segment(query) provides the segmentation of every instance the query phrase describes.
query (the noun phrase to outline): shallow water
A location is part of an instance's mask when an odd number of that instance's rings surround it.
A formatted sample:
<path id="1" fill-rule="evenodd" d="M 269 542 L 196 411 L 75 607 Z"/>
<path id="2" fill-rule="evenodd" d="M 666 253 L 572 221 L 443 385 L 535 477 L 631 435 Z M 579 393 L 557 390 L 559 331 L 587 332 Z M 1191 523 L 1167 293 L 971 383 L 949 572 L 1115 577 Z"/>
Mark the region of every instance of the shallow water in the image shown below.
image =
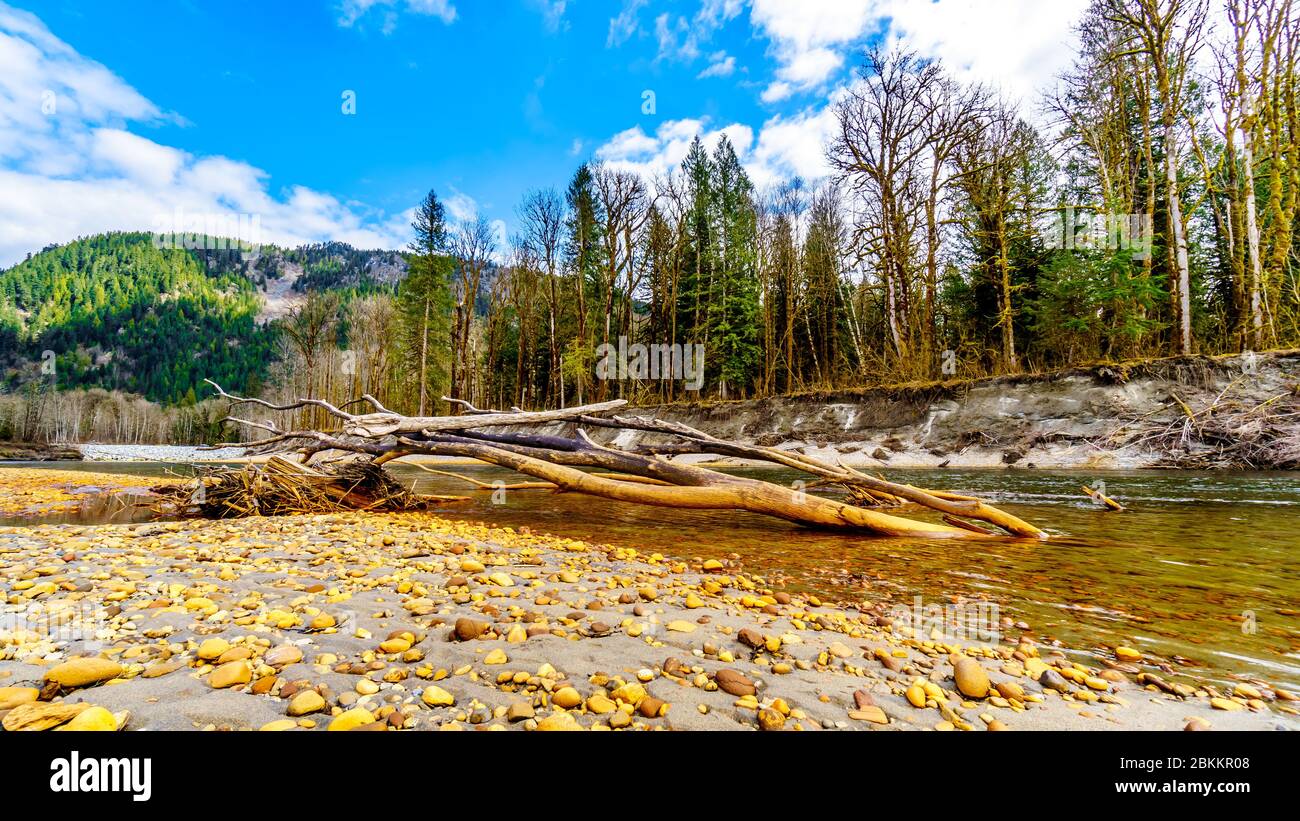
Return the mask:
<path id="1" fill-rule="evenodd" d="M 735 553 L 749 572 L 766 574 L 775 585 L 845 599 L 881 601 L 912 607 L 917 595 L 924 606 L 982 599 L 997 605 L 1001 618 L 1028 624 L 1027 632 L 1039 641 L 1056 640 L 1084 652 L 1124 644 L 1176 662 L 1174 668 L 1214 679 L 1247 676 L 1294 688 L 1300 685 L 1300 474 L 1184 473 L 1151 471 L 1091 472 L 1032 470 L 889 470 L 888 479 L 978 495 L 1053 533 L 1051 541 L 999 539 L 965 541 L 873 538 L 814 531 L 752 514 L 659 509 L 544 491 L 508 491 L 497 505 L 491 492 L 476 492 L 454 479 L 430 475 L 410 466 L 394 465 L 393 470 L 424 492 L 468 494 L 473 501 L 442 510 L 442 515 L 621 545 L 683 557 L 721 557 Z M 1104 481 L 1107 493 L 1129 507 L 1124 513 L 1105 512 L 1081 494 L 1080 485 Z M 158 474 L 167 466 L 144 463 L 94 463 L 79 466 L 94 471 Z M 447 469 L 486 481 L 519 481 L 517 475 L 494 468 L 458 465 Z M 785 470 L 753 469 L 742 473 L 786 484 L 803 476 Z M 77 463 L 44 463 L 47 467 L 71 468 Z"/>

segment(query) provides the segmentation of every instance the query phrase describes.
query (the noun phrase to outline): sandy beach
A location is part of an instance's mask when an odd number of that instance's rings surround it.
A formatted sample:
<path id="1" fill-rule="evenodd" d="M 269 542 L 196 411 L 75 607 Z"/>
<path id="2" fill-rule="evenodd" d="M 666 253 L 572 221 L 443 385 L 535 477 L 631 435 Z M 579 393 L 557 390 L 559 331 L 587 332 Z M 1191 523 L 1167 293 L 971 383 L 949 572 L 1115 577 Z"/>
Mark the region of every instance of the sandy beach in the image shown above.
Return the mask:
<path id="1" fill-rule="evenodd" d="M 520 530 L 440 519 L 434 514 L 347 514 L 102 526 L 50 525 L 0 528 L 0 721 L 8 731 L 62 726 L 127 730 L 514 729 L 854 729 L 858 730 L 1263 729 L 1298 726 L 1290 694 L 1261 684 L 1223 692 L 1173 676 L 1122 650 L 1104 666 L 1087 667 L 1009 633 L 995 646 L 915 633 L 867 602 L 829 602 L 776 590 L 723 557 L 667 557 Z M 80 480 L 103 488 L 117 477 L 91 475 Z M 27 482 L 0 470 L 0 489 Z"/>

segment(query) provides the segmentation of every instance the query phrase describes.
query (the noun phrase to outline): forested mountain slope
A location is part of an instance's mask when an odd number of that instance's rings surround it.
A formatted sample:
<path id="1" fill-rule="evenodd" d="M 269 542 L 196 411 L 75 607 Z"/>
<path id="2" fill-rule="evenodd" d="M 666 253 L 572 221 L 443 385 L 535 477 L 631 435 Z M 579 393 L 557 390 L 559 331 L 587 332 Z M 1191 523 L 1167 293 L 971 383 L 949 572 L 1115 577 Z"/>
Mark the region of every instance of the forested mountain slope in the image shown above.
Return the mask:
<path id="1" fill-rule="evenodd" d="M 256 254 L 156 246 L 152 233 L 99 234 L 47 249 L 0 273 L 0 374 L 10 390 L 35 379 L 49 383 L 51 358 L 58 389 L 97 387 L 139 394 L 162 404 L 190 404 L 206 395 L 204 377 L 252 391 L 260 386 L 275 355 L 277 327 L 268 321 L 283 315 L 288 305 L 307 290 L 363 291 L 391 287 L 405 276 L 406 264 L 401 253 L 356 250 L 343 243 L 327 243 L 291 249 L 263 246 Z"/>

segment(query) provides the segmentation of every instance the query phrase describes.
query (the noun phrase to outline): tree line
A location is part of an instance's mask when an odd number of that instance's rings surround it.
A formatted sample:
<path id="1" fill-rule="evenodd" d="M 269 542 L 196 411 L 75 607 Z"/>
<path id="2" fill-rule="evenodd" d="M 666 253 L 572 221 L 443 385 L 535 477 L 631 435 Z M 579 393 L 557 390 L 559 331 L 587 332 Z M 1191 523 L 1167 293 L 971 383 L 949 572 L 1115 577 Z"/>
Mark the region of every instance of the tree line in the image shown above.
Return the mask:
<path id="1" fill-rule="evenodd" d="M 653 180 L 612 165 L 584 164 L 562 189 L 531 191 L 518 206 L 518 232 L 501 248 L 482 218 L 451 227 L 433 191 L 420 206 L 409 276 L 392 296 L 374 295 L 346 324 L 373 323 L 360 349 L 369 390 L 406 400 L 412 410 L 447 409 L 436 399 L 446 394 L 482 406 L 547 407 L 619 396 L 642 402 L 749 397 L 859 385 L 1030 371 L 1105 360 L 1293 346 L 1300 342 L 1300 281 L 1296 227 L 1300 172 L 1296 10 L 1285 0 L 1095 0 L 1078 25 L 1080 48 L 1073 65 L 1025 114 L 993 87 L 957 82 L 941 63 L 898 50 L 868 50 L 857 79 L 835 105 L 835 132 L 825 150 L 834 174 L 815 187 L 797 178 L 757 191 L 725 135 L 709 150 L 698 137 L 677 169 Z M 674 379 L 598 379 L 599 359 L 622 341 L 627 346 L 703 345 L 705 374 L 698 394 Z"/>
<path id="2" fill-rule="evenodd" d="M 455 411 L 444 395 L 482 407 L 542 408 L 621 397 L 640 402 L 763 397 L 803 391 L 1033 371 L 1107 360 L 1290 347 L 1300 344 L 1300 247 L 1297 243 L 1300 20 L 1292 0 L 1094 0 L 1079 23 L 1074 63 L 1039 98 L 1013 104 L 996 88 L 957 81 L 942 63 L 899 50 L 868 49 L 854 81 L 834 103 L 834 131 L 825 149 L 832 175 L 814 184 L 796 178 L 757 188 L 725 134 L 710 144 L 696 138 L 678 167 L 651 179 L 614 164 L 584 163 L 559 187 L 530 191 L 517 206 L 517 233 L 501 241 L 483 217 L 453 224 L 434 191 L 418 205 L 403 275 L 372 275 L 361 260 L 332 254 L 328 245 L 304 252 L 317 268 L 302 303 L 270 327 L 260 358 L 267 398 L 312 395 L 341 402 L 368 392 L 392 407 L 419 414 Z M 608 370 L 612 352 L 666 363 L 688 344 L 704 351 L 699 382 Z M 159 399 L 183 402 L 201 375 L 221 374 L 211 353 L 190 358 Z M 290 420 L 298 426 L 326 424 L 311 408 Z M 11 291 L 32 277 L 8 277 Z"/>

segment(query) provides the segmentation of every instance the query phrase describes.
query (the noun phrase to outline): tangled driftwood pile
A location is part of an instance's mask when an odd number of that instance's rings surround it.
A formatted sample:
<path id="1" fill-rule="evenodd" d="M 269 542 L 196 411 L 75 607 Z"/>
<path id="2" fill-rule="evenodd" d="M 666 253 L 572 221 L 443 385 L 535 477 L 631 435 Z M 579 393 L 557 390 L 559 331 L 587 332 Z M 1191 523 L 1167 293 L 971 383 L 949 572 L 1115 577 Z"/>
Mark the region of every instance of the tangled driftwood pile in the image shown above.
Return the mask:
<path id="1" fill-rule="evenodd" d="M 1243 379 L 1231 383 L 1219 393 L 1188 401 L 1178 394 L 1170 394 L 1169 414 L 1126 419 L 1108 438 L 1106 445 L 1113 447 L 1139 447 L 1164 453 L 1159 466 L 1182 469 L 1262 469 L 1285 470 L 1300 468 L 1300 386 L 1289 392 L 1278 394 L 1264 401 L 1244 398 L 1240 389 Z"/>
<path id="2" fill-rule="evenodd" d="M 193 484 L 170 484 L 153 489 L 168 502 L 187 514 L 217 519 L 245 517 L 335 512 L 342 510 L 401 511 L 427 508 L 433 499 L 414 494 L 379 466 L 367 461 L 348 461 L 316 468 L 273 455 L 265 464 L 251 464 L 236 468 L 223 466 L 202 469 Z"/>

